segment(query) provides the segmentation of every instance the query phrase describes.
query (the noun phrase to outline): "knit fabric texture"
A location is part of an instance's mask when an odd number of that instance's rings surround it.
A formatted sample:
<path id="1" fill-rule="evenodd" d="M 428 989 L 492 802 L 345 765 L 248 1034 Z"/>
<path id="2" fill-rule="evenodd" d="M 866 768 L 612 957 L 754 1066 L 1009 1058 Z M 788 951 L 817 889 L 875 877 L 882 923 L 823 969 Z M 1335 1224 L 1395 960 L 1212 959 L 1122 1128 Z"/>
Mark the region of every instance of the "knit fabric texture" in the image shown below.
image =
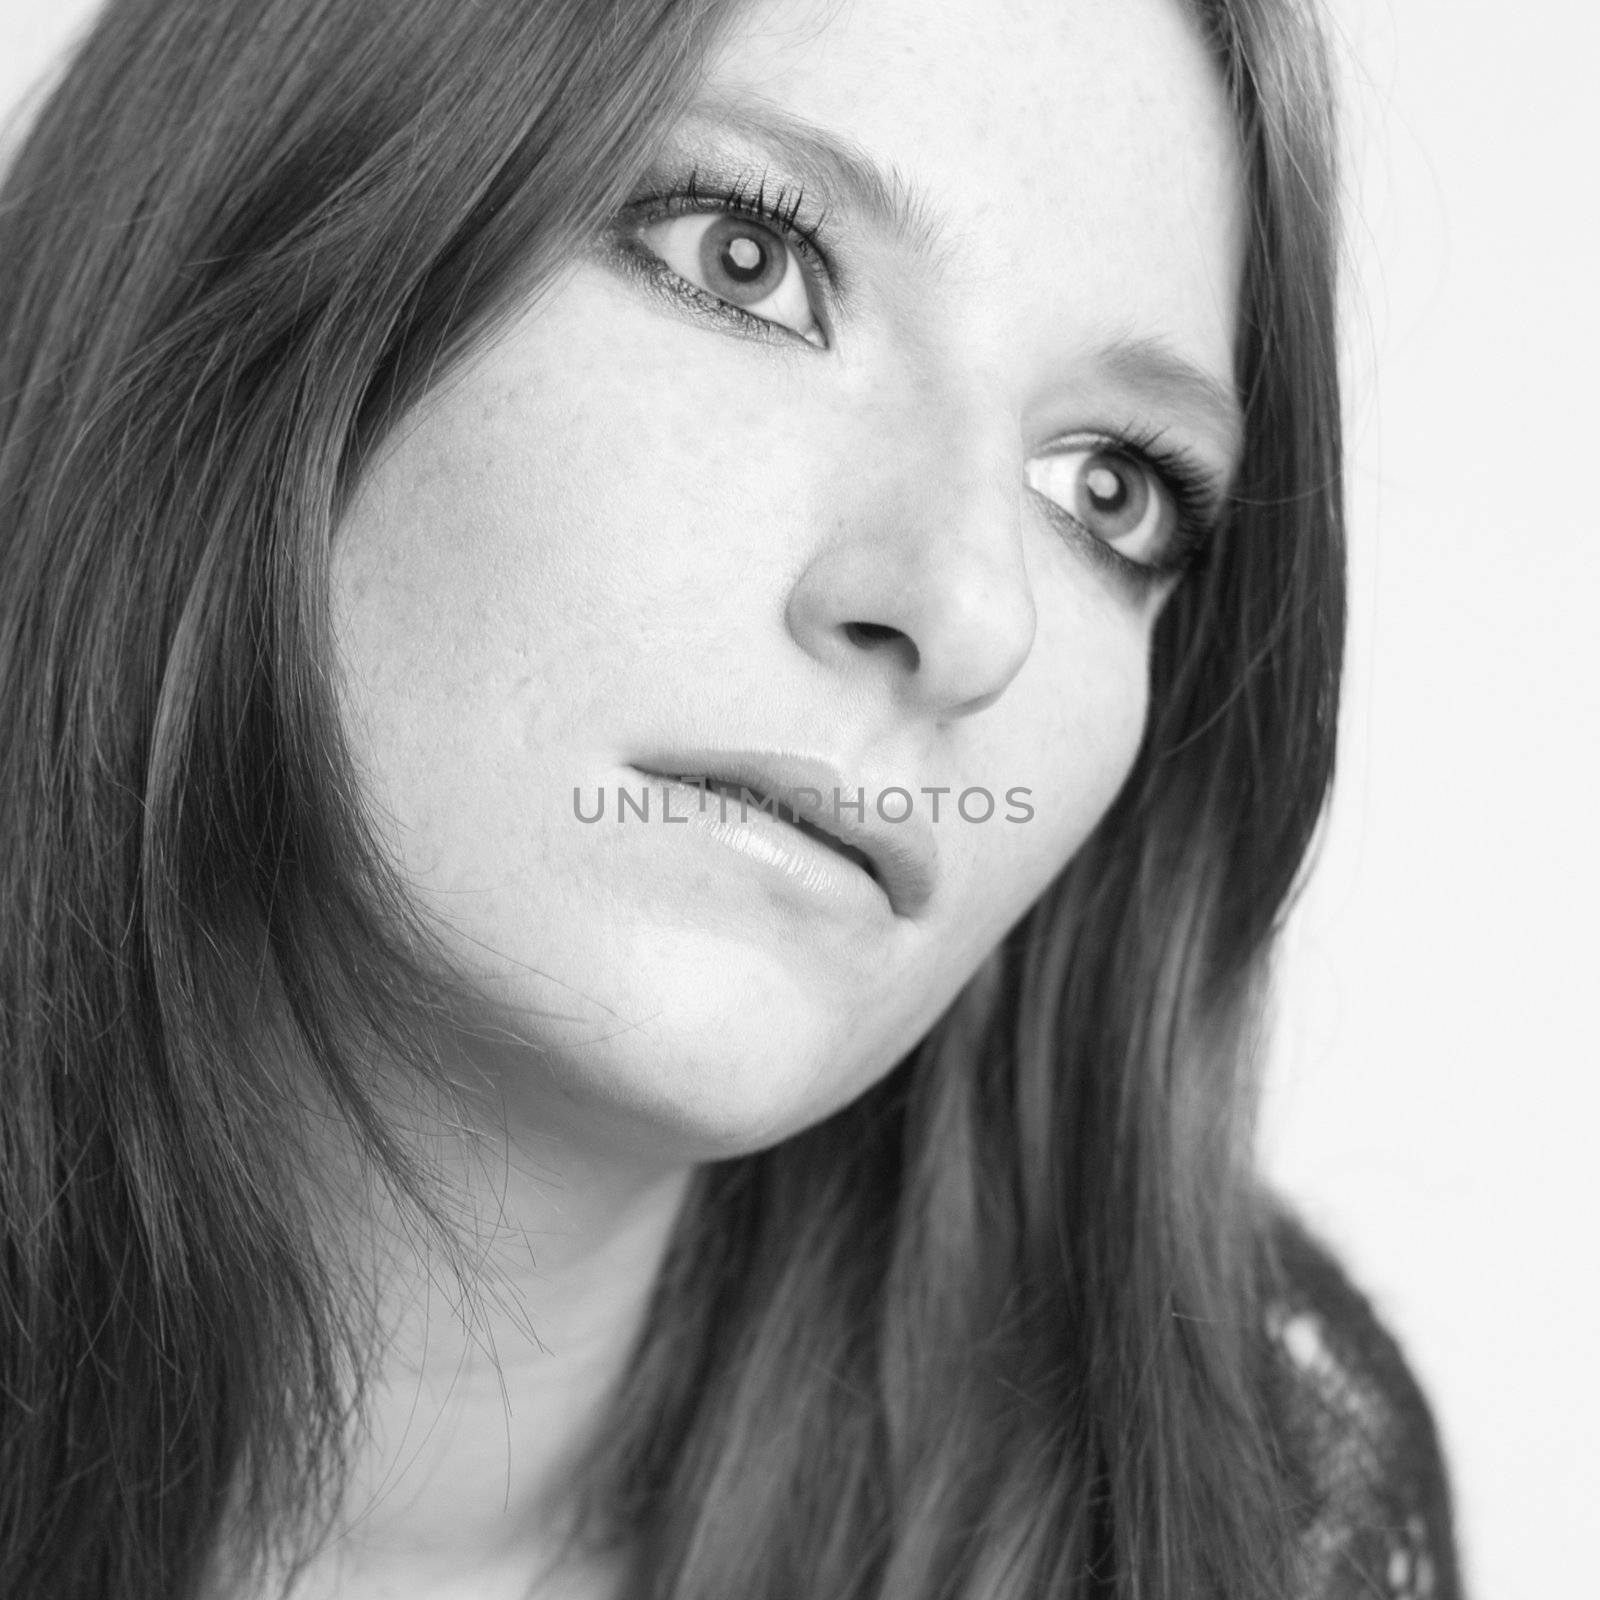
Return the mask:
<path id="1" fill-rule="evenodd" d="M 1462 1600 L 1448 1478 L 1429 1406 L 1394 1340 L 1330 1254 L 1296 1224 L 1285 1222 L 1276 1239 L 1281 1283 L 1269 1306 L 1268 1331 L 1274 1359 L 1274 1399 L 1290 1464 L 1293 1504 L 1298 1517 L 1304 1570 L 1304 1600 Z"/>

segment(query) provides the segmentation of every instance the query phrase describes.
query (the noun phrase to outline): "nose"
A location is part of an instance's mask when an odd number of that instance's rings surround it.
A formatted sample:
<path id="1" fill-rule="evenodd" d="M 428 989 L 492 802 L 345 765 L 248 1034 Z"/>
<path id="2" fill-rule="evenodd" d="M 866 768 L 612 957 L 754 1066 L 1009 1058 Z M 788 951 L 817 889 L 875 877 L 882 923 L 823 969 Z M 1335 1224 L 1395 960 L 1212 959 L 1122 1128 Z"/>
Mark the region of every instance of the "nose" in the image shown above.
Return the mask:
<path id="1" fill-rule="evenodd" d="M 1021 539 L 1020 451 L 1014 434 L 946 416 L 942 427 L 927 408 L 903 427 L 864 429 L 839 453 L 819 505 L 827 532 L 794 583 L 786 612 L 790 633 L 807 653 L 851 676 L 878 675 L 898 698 L 942 720 L 971 714 L 993 703 L 1017 674 L 1033 646 L 1037 617 Z"/>

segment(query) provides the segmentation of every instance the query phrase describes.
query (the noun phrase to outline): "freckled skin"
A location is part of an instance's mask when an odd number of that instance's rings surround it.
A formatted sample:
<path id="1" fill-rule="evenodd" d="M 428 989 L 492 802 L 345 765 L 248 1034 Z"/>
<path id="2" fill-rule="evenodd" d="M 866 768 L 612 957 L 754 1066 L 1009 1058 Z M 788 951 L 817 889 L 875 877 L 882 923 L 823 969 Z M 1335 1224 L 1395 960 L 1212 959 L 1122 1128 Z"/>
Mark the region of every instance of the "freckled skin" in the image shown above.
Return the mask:
<path id="1" fill-rule="evenodd" d="M 1230 375 L 1242 227 L 1238 161 L 1220 80 L 1180 11 L 1161 0 L 874 0 L 753 6 L 711 69 L 712 91 L 771 103 L 847 138 L 925 196 L 942 229 L 939 252 L 924 260 L 870 227 L 848 224 L 850 304 L 825 309 L 829 347 L 764 342 L 676 311 L 601 254 L 582 261 L 417 408 L 369 471 L 334 544 L 334 604 L 346 713 L 375 818 L 452 951 L 491 1000 L 517 1014 L 530 1047 L 503 1051 L 491 1067 L 512 1113 L 599 1144 L 706 1160 L 760 1147 L 827 1115 L 871 1084 L 917 1040 L 1101 818 L 1132 763 L 1144 721 L 1150 639 L 1160 595 L 1131 595 L 1065 542 L 1025 487 L 1025 461 L 1064 429 L 1104 427 L 1108 405 L 1092 356 L 1114 337 L 1160 338 L 1206 372 Z M 968 825 L 944 811 L 935 894 L 913 918 L 806 905 L 696 830 L 575 821 L 571 792 L 638 782 L 630 767 L 650 750 L 711 747 L 796 751 L 827 759 L 872 787 L 1031 788 L 1032 820 Z M 1128 421 L 1182 433 L 1158 402 Z"/>

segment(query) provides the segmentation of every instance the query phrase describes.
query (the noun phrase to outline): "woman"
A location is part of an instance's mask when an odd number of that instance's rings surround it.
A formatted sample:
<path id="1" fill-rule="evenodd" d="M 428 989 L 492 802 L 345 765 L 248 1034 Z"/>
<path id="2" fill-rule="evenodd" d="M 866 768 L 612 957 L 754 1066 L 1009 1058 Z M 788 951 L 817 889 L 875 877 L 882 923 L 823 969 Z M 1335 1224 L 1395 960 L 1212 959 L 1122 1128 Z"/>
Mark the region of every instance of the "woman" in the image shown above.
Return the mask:
<path id="1" fill-rule="evenodd" d="M 1246 1135 L 1263 973 L 1330 776 L 1342 613 L 1327 92 L 1312 24 L 1292 0 L 860 0 L 859 4 L 114 0 L 14 163 L 0 233 L 0 506 L 4 507 L 6 1309 L 2 1591 L 10 1596 L 1060 1597 L 1446 1595 L 1453 1587 L 1447 1500 L 1425 1408 L 1364 1304 L 1258 1190 Z"/>

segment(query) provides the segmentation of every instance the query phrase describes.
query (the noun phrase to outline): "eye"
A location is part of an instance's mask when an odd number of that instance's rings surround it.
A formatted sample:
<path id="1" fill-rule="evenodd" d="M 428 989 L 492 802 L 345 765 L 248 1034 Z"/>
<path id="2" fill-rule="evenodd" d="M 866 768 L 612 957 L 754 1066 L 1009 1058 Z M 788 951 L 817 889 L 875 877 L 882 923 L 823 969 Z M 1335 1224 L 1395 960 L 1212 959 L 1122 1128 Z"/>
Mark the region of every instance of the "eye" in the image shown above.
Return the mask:
<path id="1" fill-rule="evenodd" d="M 786 328 L 808 342 L 825 347 L 826 340 L 813 307 L 809 277 L 795 250 L 776 229 L 753 218 L 727 211 L 685 213 L 647 223 L 638 230 L 636 240 L 665 266 L 696 289 L 753 318 Z"/>
<path id="2" fill-rule="evenodd" d="M 1161 569 L 1169 564 L 1179 519 L 1173 498 L 1154 467 L 1107 440 L 1095 438 L 1068 444 L 1026 462 L 1027 484 L 1092 536 L 1127 561 L 1139 566 Z"/>

